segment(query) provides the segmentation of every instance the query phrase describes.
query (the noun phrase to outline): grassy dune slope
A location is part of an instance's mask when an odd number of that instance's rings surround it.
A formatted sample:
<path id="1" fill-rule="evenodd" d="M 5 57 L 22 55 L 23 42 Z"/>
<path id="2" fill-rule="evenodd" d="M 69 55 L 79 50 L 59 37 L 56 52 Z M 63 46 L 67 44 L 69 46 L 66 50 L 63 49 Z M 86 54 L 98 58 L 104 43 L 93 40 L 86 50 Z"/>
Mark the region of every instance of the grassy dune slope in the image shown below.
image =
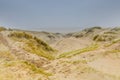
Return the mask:
<path id="1" fill-rule="evenodd" d="M 56 51 L 49 46 L 49 45 L 38 38 L 31 35 L 27 33 L 23 32 L 13 32 L 9 34 L 9 37 L 16 41 L 23 42 L 24 44 L 24 46 L 22 48 L 27 51 L 31 53 L 36 54 L 39 56 L 41 56 L 50 60 L 54 59 L 53 53 Z"/>

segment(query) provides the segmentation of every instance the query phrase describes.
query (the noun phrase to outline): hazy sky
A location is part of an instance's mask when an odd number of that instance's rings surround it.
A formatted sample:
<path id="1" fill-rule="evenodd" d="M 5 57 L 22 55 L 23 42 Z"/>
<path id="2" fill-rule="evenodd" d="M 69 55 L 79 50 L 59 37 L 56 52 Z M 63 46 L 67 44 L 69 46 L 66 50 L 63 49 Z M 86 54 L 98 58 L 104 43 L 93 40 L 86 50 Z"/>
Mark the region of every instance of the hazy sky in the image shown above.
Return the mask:
<path id="1" fill-rule="evenodd" d="M 78 31 L 83 28 L 87 27 L 96 26 L 104 26 L 109 27 L 116 26 L 120 26 L 120 0 L 0 0 L 0 25 L 12 28 L 25 29 L 34 30 L 38 30 L 57 31 L 61 32 L 68 31 Z"/>

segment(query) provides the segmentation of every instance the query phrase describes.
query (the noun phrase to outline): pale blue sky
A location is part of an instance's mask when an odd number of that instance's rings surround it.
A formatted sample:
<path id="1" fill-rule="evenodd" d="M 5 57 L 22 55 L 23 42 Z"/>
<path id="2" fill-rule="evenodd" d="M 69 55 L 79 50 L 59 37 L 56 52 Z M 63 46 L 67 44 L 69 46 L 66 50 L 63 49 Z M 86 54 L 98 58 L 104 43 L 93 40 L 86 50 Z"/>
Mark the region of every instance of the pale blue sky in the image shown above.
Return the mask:
<path id="1" fill-rule="evenodd" d="M 120 26 L 120 0 L 0 0 L 0 25 L 12 28 L 24 29 L 33 30 L 39 30 L 59 32 L 78 31 L 86 27 L 98 26 L 111 27 L 116 26 Z"/>

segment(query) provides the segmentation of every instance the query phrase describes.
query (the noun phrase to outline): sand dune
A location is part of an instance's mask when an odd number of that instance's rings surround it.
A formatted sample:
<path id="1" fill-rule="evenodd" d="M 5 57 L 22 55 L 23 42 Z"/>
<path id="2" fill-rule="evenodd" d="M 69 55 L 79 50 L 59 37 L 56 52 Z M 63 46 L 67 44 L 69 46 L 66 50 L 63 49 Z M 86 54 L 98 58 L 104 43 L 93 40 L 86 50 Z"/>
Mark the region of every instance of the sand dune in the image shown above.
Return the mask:
<path id="1" fill-rule="evenodd" d="M 120 29 L 118 28 L 109 28 L 104 29 L 99 27 L 92 27 L 94 28 L 89 28 L 81 31 L 79 32 L 64 34 L 57 33 L 41 32 L 18 30 L 13 29 L 13 30 L 4 29 L 0 30 L 0 80 L 120 80 L 120 69 L 119 71 L 120 65 Z"/>

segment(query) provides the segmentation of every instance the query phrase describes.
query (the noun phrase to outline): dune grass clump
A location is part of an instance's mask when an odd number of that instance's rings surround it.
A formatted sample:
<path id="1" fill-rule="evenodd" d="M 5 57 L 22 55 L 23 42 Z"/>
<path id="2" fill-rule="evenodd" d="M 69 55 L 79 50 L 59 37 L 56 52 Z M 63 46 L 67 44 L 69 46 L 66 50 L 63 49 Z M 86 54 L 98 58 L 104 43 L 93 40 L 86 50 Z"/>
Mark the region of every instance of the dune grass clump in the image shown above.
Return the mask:
<path id="1" fill-rule="evenodd" d="M 42 47 L 45 49 L 43 50 L 51 51 L 55 51 L 55 50 L 51 48 L 48 44 L 43 41 L 42 42 L 39 38 L 35 37 L 34 36 L 34 40 L 38 43 L 38 46 L 42 46 L 41 45 L 46 47 Z"/>
<path id="2" fill-rule="evenodd" d="M 93 44 L 85 48 L 76 50 L 74 51 L 62 53 L 59 57 L 59 58 L 70 57 L 80 54 L 86 52 L 95 50 L 99 47 L 98 44 Z"/>
<path id="3" fill-rule="evenodd" d="M 100 35 L 95 35 L 93 38 L 94 41 L 96 41 L 96 40 L 99 36 Z"/>
<path id="4" fill-rule="evenodd" d="M 44 49 L 44 46 L 41 46 L 41 45 L 35 44 L 35 42 L 32 41 L 28 41 L 23 48 L 25 50 L 32 53 L 37 54 L 38 56 L 41 56 L 50 60 L 53 60 L 54 59 L 54 56 L 52 56 L 51 52 L 50 52 Z M 34 44 L 33 44 L 34 43 Z"/>
<path id="5" fill-rule="evenodd" d="M 24 32 L 14 32 L 9 35 L 7 36 L 11 37 L 22 38 L 28 39 L 32 39 L 33 37 L 33 36 Z"/>
<path id="6" fill-rule="evenodd" d="M 112 31 L 107 31 L 109 32 L 104 32 L 104 34 L 116 34 L 116 32 Z"/>
<path id="7" fill-rule="evenodd" d="M 80 63 L 87 64 L 87 61 L 85 60 L 75 60 L 77 61 L 72 61 L 72 64 L 79 64 Z"/>
<path id="8" fill-rule="evenodd" d="M 94 27 L 85 29 L 83 30 L 88 32 L 86 33 L 92 32 L 96 29 L 103 29 L 101 27 L 97 26 Z"/>
<path id="9" fill-rule="evenodd" d="M 104 34 L 102 35 L 95 35 L 93 38 L 93 40 L 99 42 L 110 41 L 114 39 L 116 37 L 114 35 Z"/>
<path id="10" fill-rule="evenodd" d="M 22 63 L 24 63 L 28 68 L 36 73 L 39 73 L 47 76 L 51 76 L 53 74 L 49 73 L 45 72 L 46 71 L 40 68 L 38 68 L 33 64 L 26 61 L 22 61 Z"/>
<path id="11" fill-rule="evenodd" d="M 101 27 L 97 26 L 95 27 L 84 29 L 84 30 L 86 33 L 87 34 L 94 32 L 96 29 L 103 29 Z"/>

